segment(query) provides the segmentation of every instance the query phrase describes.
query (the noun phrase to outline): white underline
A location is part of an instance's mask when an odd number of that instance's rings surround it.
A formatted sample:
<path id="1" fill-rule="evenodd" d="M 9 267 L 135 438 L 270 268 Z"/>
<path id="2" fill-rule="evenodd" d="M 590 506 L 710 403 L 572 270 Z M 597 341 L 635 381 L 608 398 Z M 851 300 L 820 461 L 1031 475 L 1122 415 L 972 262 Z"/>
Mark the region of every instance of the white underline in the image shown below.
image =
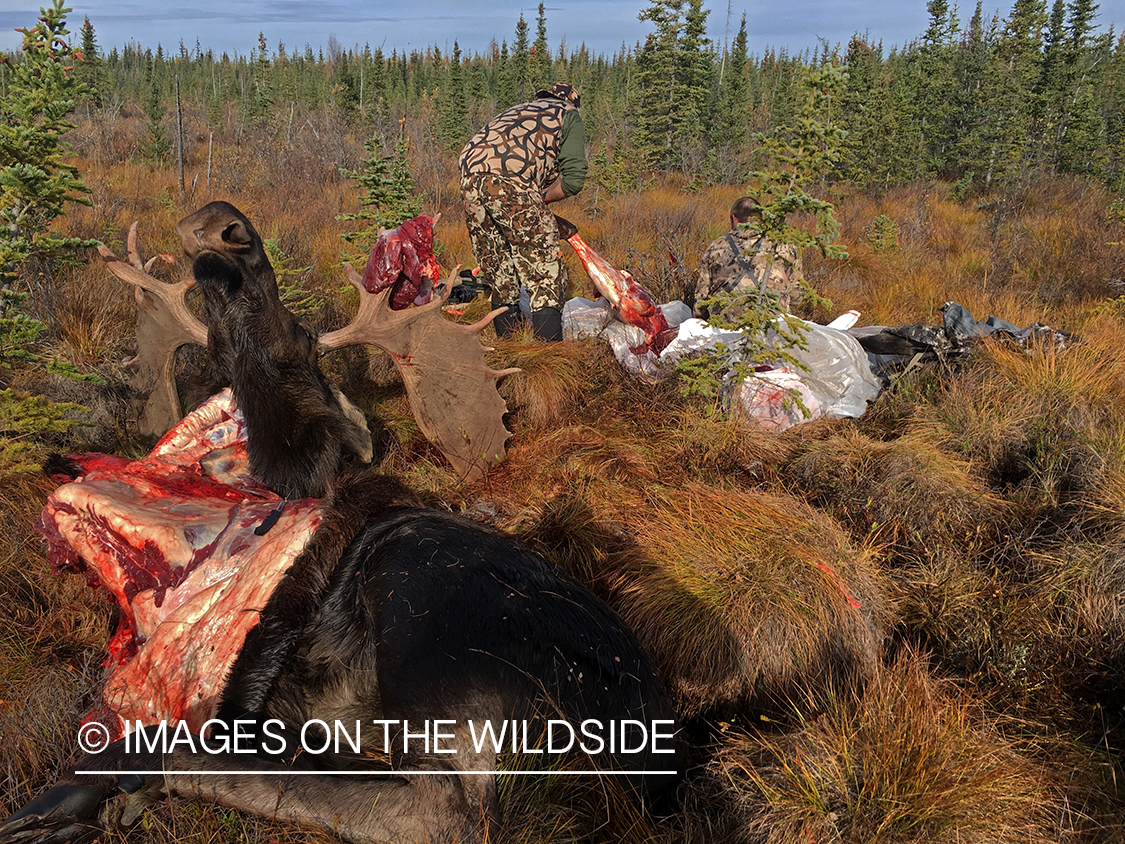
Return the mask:
<path id="1" fill-rule="evenodd" d="M 573 771 L 567 770 L 553 771 L 549 770 L 541 771 L 438 771 L 434 770 L 414 771 L 383 770 L 361 771 L 270 770 L 250 771 L 219 770 L 215 771 L 176 771 L 172 770 L 158 771 L 136 770 L 87 770 L 74 772 L 79 776 L 86 775 L 108 775 L 112 776 L 133 775 L 192 775 L 207 776 L 211 775 L 262 776 L 299 776 L 303 775 L 322 776 L 346 775 L 351 776 L 408 776 L 489 775 L 505 776 L 540 775 L 560 775 L 564 776 L 587 775 L 601 776 L 636 775 L 679 775 L 678 771 L 671 770 L 649 771 Z"/>

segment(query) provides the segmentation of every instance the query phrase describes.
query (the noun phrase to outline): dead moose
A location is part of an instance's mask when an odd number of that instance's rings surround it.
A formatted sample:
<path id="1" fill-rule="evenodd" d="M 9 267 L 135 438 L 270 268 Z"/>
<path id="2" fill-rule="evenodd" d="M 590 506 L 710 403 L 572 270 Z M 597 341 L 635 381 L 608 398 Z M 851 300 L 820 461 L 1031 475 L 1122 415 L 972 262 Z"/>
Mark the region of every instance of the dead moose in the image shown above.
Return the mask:
<path id="1" fill-rule="evenodd" d="M 370 472 L 338 478 L 339 459 L 344 450 L 364 451 L 362 425 L 316 366 L 316 333 L 283 308 L 259 235 L 243 215 L 227 203 L 212 203 L 177 226 L 204 297 L 213 361 L 228 372 L 236 404 L 245 416 L 251 468 L 286 497 L 328 493 L 321 525 L 266 602 L 233 663 L 218 701 L 216 735 L 232 735 L 237 721 L 262 726 L 273 718 L 287 731 L 312 721 L 388 721 L 391 774 L 378 774 L 366 752 L 384 752 L 381 732 L 364 731 L 364 739 L 381 739 L 359 753 L 274 755 L 258 742 L 254 754 L 203 754 L 178 747 L 165 754 L 118 739 L 0 826 L 0 842 L 66 842 L 97 835 L 102 805 L 120 792 L 127 792 L 127 815 L 165 795 L 195 796 L 268 817 L 313 823 L 358 842 L 470 842 L 490 839 L 498 821 L 495 747 L 473 741 L 470 724 L 564 720 L 569 724 L 674 723 L 675 714 L 653 665 L 621 618 L 585 589 L 504 534 L 447 512 L 426 508 L 397 480 Z M 683 767 L 678 738 L 658 750 L 655 740 L 629 756 L 605 752 L 582 757 L 581 766 L 622 772 L 635 794 L 644 799 L 670 787 Z M 414 724 L 447 722 L 446 754 L 415 743 L 404 752 L 403 722 Z"/>

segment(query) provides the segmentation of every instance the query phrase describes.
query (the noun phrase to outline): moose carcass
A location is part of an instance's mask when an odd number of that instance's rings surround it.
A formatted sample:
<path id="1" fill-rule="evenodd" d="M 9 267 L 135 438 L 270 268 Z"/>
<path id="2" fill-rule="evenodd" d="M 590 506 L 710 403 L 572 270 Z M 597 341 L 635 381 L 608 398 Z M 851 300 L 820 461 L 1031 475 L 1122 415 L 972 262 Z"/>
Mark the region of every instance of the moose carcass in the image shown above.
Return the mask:
<path id="1" fill-rule="evenodd" d="M 220 726 L 210 736 L 212 747 L 226 739 L 228 752 L 212 754 L 181 744 L 168 748 L 121 739 L 82 761 L 71 775 L 0 826 L 0 842 L 59 842 L 81 836 L 105 799 L 121 789 L 136 806 L 165 793 L 204 796 L 225 805 L 272 817 L 312 822 L 354 841 L 473 841 L 487 839 L 496 820 L 496 744 L 477 741 L 487 723 L 495 735 L 507 725 L 558 721 L 604 735 L 600 750 L 583 759 L 585 768 L 624 769 L 638 795 L 673 783 L 681 766 L 678 743 L 653 735 L 674 733 L 674 715 L 656 671 L 622 620 L 590 593 L 505 535 L 449 513 L 423 508 L 409 492 L 391 478 L 368 474 L 332 483 L 315 535 L 264 600 L 239 612 L 257 616 L 211 706 Z M 283 466 L 289 476 L 274 480 L 283 490 L 304 488 L 306 466 L 327 466 L 339 451 L 344 421 L 326 439 L 303 435 L 302 405 L 321 395 L 321 414 L 338 415 L 312 361 L 310 341 L 296 329 L 277 331 L 285 323 L 254 227 L 232 207 L 213 205 L 179 225 L 217 337 L 219 356 L 228 355 L 234 398 L 246 417 L 249 455 L 276 455 L 278 431 L 293 437 Z M 389 751 L 394 770 L 423 772 L 377 776 L 358 754 L 294 754 L 297 730 L 316 721 L 366 724 L 364 750 Z M 627 755 L 620 752 L 620 724 L 649 725 L 652 739 Z M 257 739 L 250 754 L 235 753 L 229 743 L 242 722 Z M 284 754 L 262 739 L 272 722 L 283 738 Z M 293 382 L 283 388 L 257 381 L 267 370 Z M 442 749 L 418 733 L 442 728 Z M 158 539 L 144 535 L 132 538 L 150 552 Z M 535 727 L 518 747 L 535 752 Z"/>

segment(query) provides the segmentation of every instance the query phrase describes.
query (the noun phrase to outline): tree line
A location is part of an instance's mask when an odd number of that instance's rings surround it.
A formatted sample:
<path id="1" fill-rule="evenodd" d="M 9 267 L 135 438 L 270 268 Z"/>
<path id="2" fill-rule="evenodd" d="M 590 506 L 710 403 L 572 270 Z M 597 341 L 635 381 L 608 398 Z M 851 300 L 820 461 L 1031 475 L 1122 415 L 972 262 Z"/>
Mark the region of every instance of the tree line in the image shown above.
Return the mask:
<path id="1" fill-rule="evenodd" d="M 845 46 L 825 44 L 792 56 L 783 50 L 748 54 L 746 16 L 729 46 L 708 40 L 703 0 L 654 0 L 638 14 L 653 27 L 646 40 L 607 56 L 550 42 L 544 5 L 540 2 L 533 32 L 521 13 L 513 35 L 481 53 L 464 54 L 455 40 L 452 51 L 344 48 L 331 39 L 326 49 L 271 47 L 263 33 L 249 55 L 231 55 L 181 43 L 172 51 L 133 44 L 102 51 L 89 18 L 81 25 L 81 59 L 74 72 L 89 90 L 84 106 L 91 112 L 135 103 L 147 113 L 153 132 L 147 153 L 159 159 L 171 150 L 169 126 L 177 92 L 219 132 L 266 126 L 280 133 L 307 113 L 327 109 L 392 150 L 402 121 L 426 121 L 439 144 L 454 153 L 487 118 L 559 79 L 580 89 L 595 176 L 608 190 L 639 188 L 654 172 L 681 172 L 691 184 L 744 182 L 762 138 L 796 131 L 802 74 L 828 64 L 846 73 L 843 89 L 830 105 L 830 120 L 847 134 L 830 177 L 873 189 L 935 176 L 957 182 L 959 189 L 1005 187 L 1043 172 L 1084 174 L 1125 189 L 1125 38 L 1096 28 L 1097 3 L 1087 0 L 1016 0 L 1007 15 L 985 18 L 980 0 L 966 25 L 946 0 L 928 0 L 929 26 L 910 45 L 887 52 L 873 36 L 856 33 Z M 0 67 L 0 97 L 4 96 L 17 54 Z"/>

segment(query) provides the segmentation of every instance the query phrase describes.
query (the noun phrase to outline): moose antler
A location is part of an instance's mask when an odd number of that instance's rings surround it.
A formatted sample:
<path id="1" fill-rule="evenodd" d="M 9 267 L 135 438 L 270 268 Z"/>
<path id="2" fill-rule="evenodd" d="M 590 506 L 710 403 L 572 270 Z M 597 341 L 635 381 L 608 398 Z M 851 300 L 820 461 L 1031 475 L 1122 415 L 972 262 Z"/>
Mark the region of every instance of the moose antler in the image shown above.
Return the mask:
<path id="1" fill-rule="evenodd" d="M 502 422 L 508 407 L 495 388 L 498 378 L 521 371 L 517 368 L 494 370 L 488 366 L 478 333 L 505 309 L 496 309 L 472 325 L 457 324 L 442 317 L 442 308 L 454 285 L 459 267 L 455 267 L 429 303 L 396 311 L 390 308 L 390 287 L 372 295 L 364 287 L 360 275 L 348 264 L 344 264 L 347 277 L 360 295 L 360 307 L 355 319 L 346 327 L 322 336 L 318 342 L 322 352 L 360 343 L 376 344 L 391 356 L 403 377 L 412 411 L 424 435 L 439 448 L 460 475 L 469 479 L 480 477 L 487 467 L 504 459 L 506 439 L 511 435 Z"/>
<path id="2" fill-rule="evenodd" d="M 124 369 L 132 373 L 131 385 L 145 405 L 138 422 L 139 431 L 146 436 L 161 436 L 177 422 L 182 415 L 174 378 L 174 355 L 179 347 L 188 343 L 207 345 L 207 328 L 187 307 L 184 296 L 196 283 L 190 278 L 167 284 L 148 273 L 158 258 L 170 262 L 167 257 L 158 255 L 143 264 L 136 249 L 137 225 L 135 221 L 128 232 L 126 260 L 120 259 L 104 245 L 99 245 L 98 250 L 110 271 L 121 280 L 133 285 L 138 308 L 136 332 L 138 350 L 136 356 L 124 362 Z"/>

